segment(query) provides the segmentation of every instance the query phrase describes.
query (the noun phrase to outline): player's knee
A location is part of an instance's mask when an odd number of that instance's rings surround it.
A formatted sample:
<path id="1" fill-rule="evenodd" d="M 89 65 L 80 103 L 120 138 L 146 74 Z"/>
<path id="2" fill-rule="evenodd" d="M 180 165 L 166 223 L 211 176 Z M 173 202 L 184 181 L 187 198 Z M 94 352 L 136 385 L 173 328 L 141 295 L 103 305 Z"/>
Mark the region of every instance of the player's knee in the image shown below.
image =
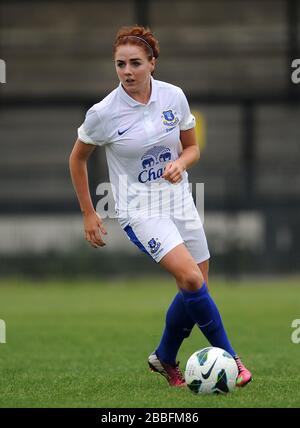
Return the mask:
<path id="1" fill-rule="evenodd" d="M 195 291 L 201 287 L 203 283 L 203 277 L 199 269 L 192 269 L 194 270 L 189 270 L 183 273 L 179 281 L 182 288 L 188 291 Z"/>

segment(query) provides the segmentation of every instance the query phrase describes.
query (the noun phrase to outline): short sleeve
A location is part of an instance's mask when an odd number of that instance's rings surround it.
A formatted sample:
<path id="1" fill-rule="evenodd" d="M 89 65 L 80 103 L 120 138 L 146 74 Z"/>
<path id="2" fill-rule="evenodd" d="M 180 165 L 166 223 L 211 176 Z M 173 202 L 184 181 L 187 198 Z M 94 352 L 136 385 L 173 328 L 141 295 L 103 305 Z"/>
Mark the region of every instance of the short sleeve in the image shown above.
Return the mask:
<path id="1" fill-rule="evenodd" d="M 181 89 L 180 88 L 179 95 L 179 103 L 180 113 L 181 119 L 179 123 L 180 130 L 184 131 L 192 128 L 195 127 L 196 122 L 195 118 L 191 113 L 189 105 L 185 95 Z"/>
<path id="2" fill-rule="evenodd" d="M 82 125 L 78 129 L 78 138 L 83 142 L 89 144 L 99 145 L 103 145 L 107 142 L 104 135 L 103 128 L 100 117 L 92 107 L 86 114 L 85 120 Z"/>

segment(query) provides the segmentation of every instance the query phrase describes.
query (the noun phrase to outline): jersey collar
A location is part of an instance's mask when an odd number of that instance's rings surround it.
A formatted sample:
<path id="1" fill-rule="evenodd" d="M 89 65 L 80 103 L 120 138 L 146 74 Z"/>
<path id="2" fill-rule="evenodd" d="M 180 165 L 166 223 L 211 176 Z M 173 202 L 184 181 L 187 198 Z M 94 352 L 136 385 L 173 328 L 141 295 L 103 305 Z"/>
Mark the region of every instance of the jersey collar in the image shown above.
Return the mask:
<path id="1" fill-rule="evenodd" d="M 119 92 L 121 99 L 131 106 L 133 107 L 140 106 L 147 106 L 156 101 L 157 99 L 157 84 L 155 79 L 151 76 L 151 89 L 152 87 L 150 99 L 146 105 L 139 102 L 135 100 L 130 96 L 127 93 L 124 89 L 121 83 L 119 85 Z"/>

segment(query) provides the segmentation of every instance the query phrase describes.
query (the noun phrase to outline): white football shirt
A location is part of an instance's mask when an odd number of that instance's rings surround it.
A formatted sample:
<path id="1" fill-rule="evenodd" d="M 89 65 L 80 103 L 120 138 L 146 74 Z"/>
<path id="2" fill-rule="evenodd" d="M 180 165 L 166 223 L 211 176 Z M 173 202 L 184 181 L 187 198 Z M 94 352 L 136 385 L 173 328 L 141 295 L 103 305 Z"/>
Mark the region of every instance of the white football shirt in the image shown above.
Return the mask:
<path id="1" fill-rule="evenodd" d="M 126 93 L 121 84 L 100 102 L 94 105 L 87 111 L 84 123 L 78 129 L 78 137 L 83 143 L 105 146 L 109 175 L 116 206 L 117 217 L 122 227 L 128 225 L 132 217 L 170 214 L 170 204 L 177 204 L 180 210 L 184 196 L 190 197 L 187 172 L 183 172 L 183 179 L 180 183 L 175 185 L 165 180 L 162 175 L 167 163 L 177 159 L 182 151 L 180 139 L 180 130 L 187 130 L 195 126 L 195 119 L 191 112 L 186 98 L 181 88 L 165 82 L 155 80 L 151 76 L 151 97 L 146 105 L 138 102 Z"/>

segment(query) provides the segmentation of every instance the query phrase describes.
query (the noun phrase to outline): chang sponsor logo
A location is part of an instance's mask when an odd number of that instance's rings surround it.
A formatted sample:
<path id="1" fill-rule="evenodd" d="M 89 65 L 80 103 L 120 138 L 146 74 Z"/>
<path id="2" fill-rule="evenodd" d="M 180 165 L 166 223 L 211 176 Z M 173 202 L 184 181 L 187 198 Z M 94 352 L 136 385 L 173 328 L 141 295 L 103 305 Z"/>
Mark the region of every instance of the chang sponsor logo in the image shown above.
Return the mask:
<path id="1" fill-rule="evenodd" d="M 155 146 L 143 154 L 142 158 L 141 158 L 143 170 L 139 173 L 138 177 L 138 181 L 143 184 L 145 183 L 154 181 L 162 177 L 165 167 L 162 163 L 165 163 L 171 160 L 171 153 L 169 148 L 165 146 Z"/>

